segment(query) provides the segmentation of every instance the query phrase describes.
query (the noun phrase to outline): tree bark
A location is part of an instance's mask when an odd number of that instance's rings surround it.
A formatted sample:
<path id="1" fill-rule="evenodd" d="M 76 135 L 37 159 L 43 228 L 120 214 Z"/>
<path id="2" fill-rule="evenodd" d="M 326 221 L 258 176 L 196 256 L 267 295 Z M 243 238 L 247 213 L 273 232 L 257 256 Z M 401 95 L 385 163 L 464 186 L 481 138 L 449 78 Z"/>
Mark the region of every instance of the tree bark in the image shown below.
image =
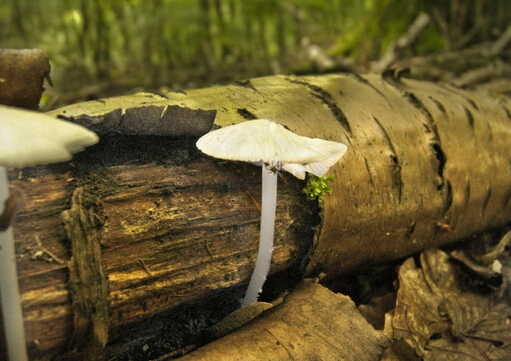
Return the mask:
<path id="1" fill-rule="evenodd" d="M 222 294 L 223 300 L 214 304 L 217 309 L 210 324 L 233 309 L 218 309 L 218 304 L 239 303 L 246 287 L 255 263 L 258 247 L 261 190 L 260 167 L 244 163 L 222 162 L 204 157 L 195 147 L 195 138 L 180 140 L 162 137 L 103 136 L 99 145 L 76 155 L 72 162 L 10 171 L 11 186 L 22 195 L 13 227 L 18 255 L 19 277 L 30 357 L 37 360 L 64 353 L 68 356 L 77 350 L 89 353 L 89 357 L 101 359 L 96 346 L 105 342 L 104 327 L 108 327 L 108 338 L 114 344 L 122 343 L 127 331 L 137 327 L 140 320 L 154 318 L 150 328 L 171 322 L 173 315 L 162 316 L 162 312 L 169 312 L 184 304 L 192 304 Z M 280 177 L 275 246 L 272 268 L 273 273 L 297 268 L 312 243 L 314 220 L 311 205 L 300 192 L 300 183 L 291 176 Z M 92 252 L 75 250 L 88 236 Z M 103 283 L 98 281 L 102 272 L 107 278 L 107 292 L 105 298 Z M 102 319 L 101 305 L 108 306 L 108 320 Z M 79 190 L 81 200 L 78 204 L 73 195 Z M 78 270 L 84 262 L 88 273 Z M 93 272 L 93 266 L 101 268 L 101 272 Z M 76 359 L 84 359 L 84 353 L 79 353 Z M 86 345 L 95 348 L 93 355 Z M 86 224 L 75 219 L 88 219 Z"/>
<path id="2" fill-rule="evenodd" d="M 395 259 L 418 251 L 458 240 L 487 228 L 500 226 L 511 221 L 511 142 L 511 108 L 509 97 L 413 80 L 371 75 L 331 75 L 315 77 L 278 76 L 255 79 L 243 83 L 160 95 L 144 93 L 72 105 L 50 113 L 80 122 L 116 117 L 121 121 L 127 107 L 138 109 L 132 123 L 154 122 L 142 114 L 156 114 L 153 107 L 178 106 L 194 110 L 216 111 L 215 125 L 221 127 L 255 118 L 266 118 L 279 122 L 298 134 L 347 143 L 349 152 L 330 171 L 338 176 L 331 184 L 334 193 L 326 196 L 319 226 L 314 202 L 307 202 L 301 192 L 304 183 L 285 173 L 279 180 L 275 253 L 270 272 L 283 282 L 283 272 L 292 270 L 299 275 L 305 264 L 307 276 L 326 272 L 325 284 L 363 265 Z M 219 295 L 232 302 L 202 323 L 210 323 L 232 310 L 252 272 L 257 248 L 260 193 L 260 169 L 254 165 L 216 160 L 201 154 L 194 146 L 196 138 L 173 139 L 168 137 L 102 134 L 100 143 L 79 154 L 71 162 L 10 172 L 11 185 L 23 197 L 14 226 L 19 259 L 20 281 L 27 332 L 32 359 L 41 359 L 64 351 L 74 328 L 66 262 L 72 257 L 60 213 L 70 208 L 71 194 L 80 186 L 95 213 L 101 249 L 100 262 L 108 281 L 109 341 L 104 352 L 110 358 L 119 357 L 121 345 L 141 349 L 158 329 L 168 338 L 172 312 L 182 313 L 182 307 L 205 302 L 219 304 Z M 143 329 L 136 323 L 149 320 Z M 275 293 L 289 286 L 283 283 Z"/>
<path id="3" fill-rule="evenodd" d="M 36 110 L 39 109 L 39 101 L 44 90 L 43 83 L 46 78 L 51 86 L 49 75 L 50 71 L 49 57 L 40 49 L 0 49 L 0 104 L 7 105 Z"/>
<path id="4" fill-rule="evenodd" d="M 327 280 L 367 262 L 379 262 L 398 258 L 417 251 L 458 240 L 489 227 L 495 227 L 509 222 L 508 210 L 511 206 L 510 167 L 511 106 L 506 95 L 492 95 L 484 91 L 469 91 L 445 84 L 438 84 L 388 76 L 370 75 L 360 76 L 347 74 L 312 77 L 278 76 L 254 79 L 236 85 L 212 87 L 182 93 L 166 93 L 168 103 L 192 108 L 217 111 L 215 125 L 224 126 L 255 118 L 267 118 L 279 122 L 298 134 L 343 142 L 349 146 L 348 153 L 331 169 L 338 179 L 332 183 L 333 194 L 326 197 L 322 224 L 316 236 L 315 248 L 308 266 L 308 275 L 327 272 Z M 57 110 L 53 114 L 65 112 L 79 120 L 86 107 L 97 116 L 121 102 L 122 97 L 99 103 L 86 103 Z M 146 105 L 159 104 L 159 99 Z"/>

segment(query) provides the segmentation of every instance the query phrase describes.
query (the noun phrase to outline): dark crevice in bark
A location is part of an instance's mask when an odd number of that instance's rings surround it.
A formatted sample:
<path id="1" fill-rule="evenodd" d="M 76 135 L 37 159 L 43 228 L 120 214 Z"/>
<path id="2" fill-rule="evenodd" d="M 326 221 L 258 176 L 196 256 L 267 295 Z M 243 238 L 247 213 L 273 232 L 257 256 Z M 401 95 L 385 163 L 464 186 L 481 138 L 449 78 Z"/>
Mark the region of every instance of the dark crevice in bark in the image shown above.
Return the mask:
<path id="1" fill-rule="evenodd" d="M 407 238 L 410 239 L 415 231 L 416 221 L 417 220 L 413 220 L 413 222 L 412 222 L 407 230 L 406 235 Z"/>
<path id="2" fill-rule="evenodd" d="M 370 169 L 369 164 L 366 158 L 364 156 L 364 161 L 368 175 L 369 175 L 369 180 L 371 185 L 374 186 L 374 183 Z"/>
<path id="3" fill-rule="evenodd" d="M 237 113 L 245 119 L 248 120 L 254 120 L 259 118 L 256 115 L 249 111 L 245 108 L 238 108 L 237 111 Z"/>
<path id="4" fill-rule="evenodd" d="M 153 89 L 148 89 L 143 92 L 153 94 L 161 98 L 168 100 L 169 98 L 164 94 L 157 90 Z"/>
<path id="5" fill-rule="evenodd" d="M 471 104 L 471 105 L 475 110 L 479 110 L 478 106 L 476 104 L 473 100 L 468 98 L 464 96 L 463 98 L 469 103 Z"/>
<path id="6" fill-rule="evenodd" d="M 291 83 L 303 85 L 307 87 L 312 91 L 311 95 L 321 100 L 329 109 L 334 116 L 337 121 L 343 126 L 350 135 L 352 134 L 351 128 L 347 118 L 340 108 L 339 108 L 329 92 L 318 86 L 307 82 L 288 79 Z"/>
<path id="7" fill-rule="evenodd" d="M 493 139 L 493 132 L 492 127 L 490 123 L 486 118 L 485 120 L 488 130 L 489 137 L 488 138 L 491 142 Z"/>
<path id="8" fill-rule="evenodd" d="M 257 89 L 255 88 L 250 80 L 247 80 L 243 81 L 236 81 L 233 83 L 234 85 L 243 87 L 251 89 L 257 92 Z"/>
<path id="9" fill-rule="evenodd" d="M 441 216 L 443 217 L 451 207 L 453 200 L 453 192 L 451 182 L 447 179 L 442 185 L 440 189 L 439 189 L 441 193 L 444 200 L 442 208 L 442 211 Z"/>
<path id="10" fill-rule="evenodd" d="M 464 192 L 463 209 L 465 210 L 467 209 L 470 201 L 471 192 L 471 188 L 470 181 L 467 181 L 467 183 L 465 187 Z"/>
<path id="11" fill-rule="evenodd" d="M 464 105 L 463 108 L 467 118 L 467 120 L 471 128 L 474 129 L 474 118 L 471 111 L 466 107 Z"/>
<path id="12" fill-rule="evenodd" d="M 487 207 L 491 198 L 492 191 L 491 186 L 488 186 L 485 197 L 483 201 L 483 208 L 482 206 L 483 215 L 485 214 Z"/>
<path id="13" fill-rule="evenodd" d="M 432 142 L 430 145 L 432 149 L 433 153 L 438 161 L 438 165 L 437 172 L 440 178 L 444 179 L 444 177 L 443 173 L 447 159 L 445 154 L 443 151 L 439 142 Z M 437 188 L 439 188 L 443 185 L 439 185 L 439 187 Z"/>
<path id="14" fill-rule="evenodd" d="M 430 122 L 430 123 L 434 124 L 434 121 L 432 116 L 428 109 L 425 106 L 421 100 L 413 93 L 405 91 L 402 91 L 403 94 L 411 104 L 413 104 L 416 108 L 422 110 L 420 111 L 424 112 Z M 432 128 L 436 130 L 436 126 Z M 437 133 L 435 130 L 435 134 Z"/>
<path id="15" fill-rule="evenodd" d="M 433 97 L 429 97 L 430 100 L 433 101 L 440 111 L 445 115 L 447 114 L 446 110 L 442 103 L 434 98 Z"/>
<path id="16" fill-rule="evenodd" d="M 390 167 L 392 180 L 392 184 L 393 188 L 397 189 L 398 195 L 399 203 L 401 203 L 402 197 L 402 192 L 404 184 L 402 178 L 402 168 L 391 139 L 390 138 L 386 130 L 382 125 L 377 118 L 373 116 L 374 120 L 381 130 L 390 150 L 391 153 L 389 157 L 390 161 Z"/>
<path id="17" fill-rule="evenodd" d="M 507 116 L 507 118 L 511 120 L 511 113 L 508 108 L 501 104 L 501 106 L 505 112 Z"/>

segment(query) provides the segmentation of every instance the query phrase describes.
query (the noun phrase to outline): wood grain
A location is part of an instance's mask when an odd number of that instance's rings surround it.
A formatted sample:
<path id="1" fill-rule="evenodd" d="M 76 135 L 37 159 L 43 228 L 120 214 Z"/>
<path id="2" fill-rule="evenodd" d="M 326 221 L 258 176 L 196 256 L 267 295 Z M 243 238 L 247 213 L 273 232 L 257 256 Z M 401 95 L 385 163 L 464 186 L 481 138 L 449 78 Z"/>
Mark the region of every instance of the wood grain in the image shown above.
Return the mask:
<path id="1" fill-rule="evenodd" d="M 19 210 L 13 225 L 18 255 L 19 275 L 26 329 L 32 360 L 65 351 L 73 331 L 73 309 L 70 295 L 68 262 L 73 256 L 61 215 L 70 208 L 72 194 L 78 188 L 83 189 L 84 207 L 94 207 L 101 250 L 100 262 L 108 281 L 108 308 L 111 339 L 115 340 L 134 322 L 209 297 L 219 291 L 246 284 L 254 266 L 258 247 L 261 168 L 247 163 L 223 162 L 202 155 L 194 146 L 195 140 L 174 140 L 163 137 L 111 137 L 104 137 L 100 144 L 75 157 L 72 162 L 11 172 L 11 184 L 21 195 Z M 290 176 L 283 176 L 279 181 L 279 198 L 277 208 L 276 245 L 272 265 L 272 274 L 297 266 L 312 243 L 313 213 L 307 210 L 309 204 L 301 193 L 301 183 Z"/>

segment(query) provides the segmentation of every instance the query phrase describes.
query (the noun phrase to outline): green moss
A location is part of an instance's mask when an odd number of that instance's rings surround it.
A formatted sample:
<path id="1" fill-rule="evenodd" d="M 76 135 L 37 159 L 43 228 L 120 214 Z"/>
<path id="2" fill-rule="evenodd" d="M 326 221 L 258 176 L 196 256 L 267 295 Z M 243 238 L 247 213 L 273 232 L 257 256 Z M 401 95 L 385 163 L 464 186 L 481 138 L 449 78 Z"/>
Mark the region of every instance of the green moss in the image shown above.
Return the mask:
<path id="1" fill-rule="evenodd" d="M 312 200 L 317 200 L 320 207 L 323 208 L 324 202 L 324 198 L 326 193 L 331 194 L 333 190 L 326 182 L 335 179 L 335 175 L 329 176 L 319 177 L 309 173 L 307 176 L 307 183 L 302 192 L 306 195 L 307 199 Z"/>

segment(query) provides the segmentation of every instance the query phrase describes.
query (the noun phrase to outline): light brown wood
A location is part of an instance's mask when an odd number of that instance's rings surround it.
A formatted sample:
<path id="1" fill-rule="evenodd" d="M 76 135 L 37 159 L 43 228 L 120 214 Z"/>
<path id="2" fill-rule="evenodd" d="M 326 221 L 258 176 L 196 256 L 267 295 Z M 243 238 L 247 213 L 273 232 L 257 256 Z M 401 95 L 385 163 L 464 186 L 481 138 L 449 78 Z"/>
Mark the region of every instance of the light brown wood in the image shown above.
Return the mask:
<path id="1" fill-rule="evenodd" d="M 187 303 L 206 298 L 216 291 L 248 283 L 258 250 L 261 186 L 261 167 L 243 163 L 217 161 L 201 154 L 195 147 L 195 139 L 181 140 L 153 137 L 142 139 L 127 137 L 123 139 L 104 137 L 100 144 L 75 157 L 72 162 L 10 172 L 12 188 L 22 195 L 13 226 L 18 254 L 20 280 L 26 331 L 32 359 L 45 359 L 53 354 L 73 350 L 69 342 L 74 329 L 67 264 L 72 254 L 62 216 L 63 212 L 68 220 L 72 194 L 77 189 L 82 189 L 83 207 L 93 209 L 101 250 L 100 262 L 108 281 L 108 296 L 106 300 L 109 312 L 110 338 L 119 337 L 126 325 Z M 277 208 L 276 245 L 272 265 L 272 273 L 296 267 L 312 242 L 313 214 L 307 209 L 311 204 L 301 193 L 301 183 L 292 176 L 284 175 L 279 179 L 279 196 Z"/>
<path id="2" fill-rule="evenodd" d="M 236 331 L 181 358 L 184 361 L 207 361 L 212 360 L 235 361 L 256 361 L 260 360 L 277 361 L 291 360 L 298 361 L 321 360 L 358 360 L 363 361 L 380 360 L 384 350 L 391 344 L 381 331 L 376 331 L 357 310 L 349 297 L 333 293 L 321 285 L 305 280 L 298 288 L 286 296 L 281 304 L 265 312 L 260 316 Z"/>

